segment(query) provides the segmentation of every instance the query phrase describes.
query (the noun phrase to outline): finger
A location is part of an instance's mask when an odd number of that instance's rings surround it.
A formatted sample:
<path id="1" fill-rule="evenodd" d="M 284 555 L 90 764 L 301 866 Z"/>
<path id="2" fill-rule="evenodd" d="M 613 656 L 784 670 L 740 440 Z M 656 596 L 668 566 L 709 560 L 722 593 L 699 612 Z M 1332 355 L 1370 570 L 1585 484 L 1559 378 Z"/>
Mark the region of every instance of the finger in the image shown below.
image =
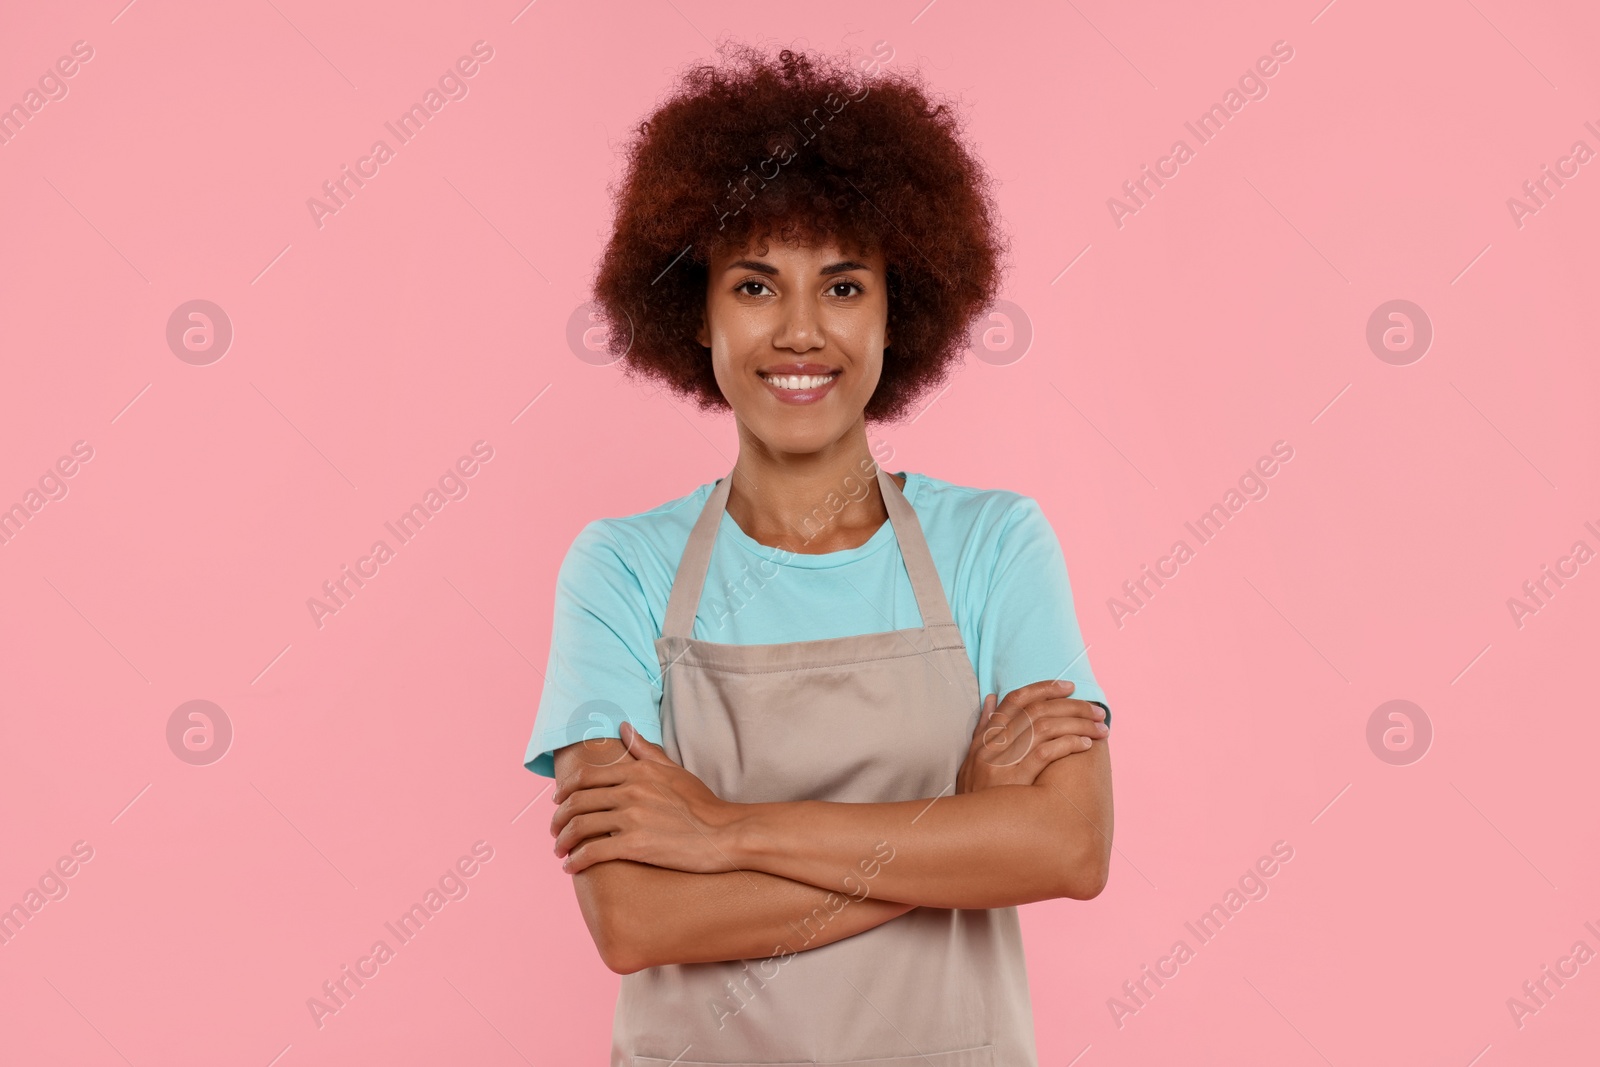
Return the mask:
<path id="1" fill-rule="evenodd" d="M 630 776 L 640 773 L 631 769 L 637 761 L 624 760 L 617 763 L 578 766 L 567 778 L 560 780 L 552 797 L 553 802 L 559 806 L 566 798 L 581 790 L 617 785 L 629 780 Z"/>
<path id="2" fill-rule="evenodd" d="M 1103 723 L 1076 716 L 1052 716 L 1036 721 L 1032 736 L 1036 743 L 1062 736 L 1073 735 L 1100 739 L 1108 734 L 1108 728 Z"/>
<path id="3" fill-rule="evenodd" d="M 1029 755 L 1030 761 L 1040 770 L 1059 759 L 1086 752 L 1092 747 L 1093 739 L 1085 737 L 1071 736 L 1063 736 L 1046 742 L 1037 746 Z"/>
<path id="4" fill-rule="evenodd" d="M 1033 706 L 1043 714 L 1070 715 L 1093 720 L 1105 720 L 1106 710 L 1093 702 L 1071 698 L 1056 698 L 1046 700 Z"/>
<path id="5" fill-rule="evenodd" d="M 1094 737 L 1108 736 L 1109 728 L 1105 722 L 1100 719 L 1073 713 L 1059 713 L 1033 714 L 1031 730 L 1035 737 L 1040 739 L 1057 736 L 1064 730 Z"/>
<path id="6" fill-rule="evenodd" d="M 631 723 L 624 721 L 621 725 L 622 739 L 627 747 L 628 752 L 637 759 L 651 762 L 674 763 L 661 747 L 646 740 Z"/>
<path id="7" fill-rule="evenodd" d="M 1106 717 L 1106 711 L 1096 703 L 1069 698 L 1055 697 L 1034 701 L 1008 709 L 1003 715 L 996 713 L 1004 721 L 1014 721 L 1020 718 L 1026 718 L 1036 722 L 1045 717 L 1056 716 L 1072 716 L 1095 721 L 1103 721 Z"/>
<path id="8" fill-rule="evenodd" d="M 1014 736 L 1009 733 L 1007 725 L 997 724 L 989 727 L 984 733 L 982 747 L 975 755 L 976 759 L 988 767 L 1011 767 L 1020 762 L 1027 754 L 1029 746 L 1025 744 L 1019 744 Z"/>
<path id="9" fill-rule="evenodd" d="M 621 829 L 621 821 L 615 812 L 597 812 L 577 816 L 568 822 L 556 839 L 553 849 L 556 856 L 563 857 L 583 843 L 588 838 L 607 835 Z"/>
<path id="10" fill-rule="evenodd" d="M 983 755 L 994 763 L 997 756 L 1002 764 L 1009 765 L 1014 764 L 1043 745 L 1061 738 L 1073 739 L 1078 738 L 1093 740 L 1101 736 L 1099 724 L 1076 718 L 1057 718 L 1037 724 L 1035 728 Z"/>
<path id="11" fill-rule="evenodd" d="M 1031 702 L 1014 710 L 1011 714 L 1012 719 L 1024 714 L 1035 721 L 1048 717 L 1076 717 L 1092 721 L 1104 721 L 1107 717 L 1105 711 L 1098 705 L 1092 702 L 1063 697 L 1054 697 Z"/>
<path id="12" fill-rule="evenodd" d="M 626 843 L 621 835 L 613 834 L 594 838 L 583 842 L 573 849 L 562 861 L 562 868 L 565 873 L 576 874 L 590 866 L 613 859 L 626 858 Z"/>
<path id="13" fill-rule="evenodd" d="M 979 732 L 980 746 L 985 752 L 986 757 L 992 757 L 996 752 L 1010 747 L 1019 738 L 1031 732 L 1034 716 L 1029 708 L 1021 706 L 1002 711 L 998 704 Z"/>
<path id="14" fill-rule="evenodd" d="M 1058 713 L 1047 715 L 1036 714 L 1030 707 L 1003 724 L 992 725 L 982 733 L 983 750 L 978 756 L 992 766 L 1013 766 L 1043 742 L 1062 737 L 1102 738 L 1108 735 L 1108 729 L 1104 723 L 1075 714 Z"/>
<path id="15" fill-rule="evenodd" d="M 1009 749 L 1014 739 L 1008 734 L 1006 725 L 996 724 L 982 729 L 977 736 L 979 757 L 993 763 L 993 758 Z"/>
<path id="16" fill-rule="evenodd" d="M 1000 702 L 999 709 L 1009 709 L 1029 704 L 1039 700 L 1064 697 L 1075 690 L 1075 683 L 1068 681 L 1044 681 L 1029 684 L 1007 694 Z"/>
<path id="17" fill-rule="evenodd" d="M 1025 709 L 1020 707 L 1003 711 L 997 702 L 989 711 L 988 715 L 980 721 L 974 736 L 980 749 L 989 750 L 1008 746 L 1021 731 L 1027 728 L 1029 719 Z"/>
<path id="18" fill-rule="evenodd" d="M 1004 714 L 997 711 L 990 721 L 984 736 L 984 747 L 990 750 L 1005 749 L 1032 737 L 1040 720 L 1039 705 L 1017 707 Z"/>
<path id="19" fill-rule="evenodd" d="M 550 834 L 557 837 L 569 820 L 577 816 L 598 811 L 613 810 L 622 806 L 626 798 L 621 786 L 613 786 L 578 790 L 556 807 L 550 821 Z"/>

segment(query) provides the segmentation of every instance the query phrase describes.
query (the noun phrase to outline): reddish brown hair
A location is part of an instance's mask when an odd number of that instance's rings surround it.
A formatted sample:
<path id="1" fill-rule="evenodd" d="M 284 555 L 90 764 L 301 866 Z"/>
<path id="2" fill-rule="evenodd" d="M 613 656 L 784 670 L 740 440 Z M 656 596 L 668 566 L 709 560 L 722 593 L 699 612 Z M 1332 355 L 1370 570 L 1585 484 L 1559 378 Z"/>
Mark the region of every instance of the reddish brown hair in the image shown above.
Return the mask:
<path id="1" fill-rule="evenodd" d="M 724 63 L 691 67 L 627 143 L 624 174 L 613 190 L 617 217 L 593 287 L 599 314 L 629 376 L 659 381 L 705 410 L 729 408 L 714 379 L 709 352 L 694 339 L 706 305 L 707 265 L 714 256 L 754 241 L 837 241 L 843 248 L 883 252 L 888 265 L 889 337 L 881 379 L 865 411 L 867 419 L 890 421 L 904 414 L 916 398 L 941 382 L 967 345 L 967 329 L 997 295 L 1005 240 L 999 228 L 988 176 L 962 138 L 954 108 L 931 94 L 916 71 L 864 72 L 878 64 L 862 60 L 860 73 L 846 59 L 783 50 L 774 57 L 749 47 L 724 45 Z"/>

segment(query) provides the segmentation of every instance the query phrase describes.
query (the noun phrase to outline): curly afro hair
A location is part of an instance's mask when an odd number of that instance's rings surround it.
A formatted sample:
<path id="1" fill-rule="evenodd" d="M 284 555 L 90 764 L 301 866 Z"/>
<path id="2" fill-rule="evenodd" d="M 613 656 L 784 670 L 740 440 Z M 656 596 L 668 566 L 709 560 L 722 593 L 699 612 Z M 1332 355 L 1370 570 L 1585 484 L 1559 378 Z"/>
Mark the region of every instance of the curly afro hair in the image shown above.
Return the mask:
<path id="1" fill-rule="evenodd" d="M 750 47 L 723 45 L 724 64 L 693 66 L 626 144 L 624 176 L 612 190 L 617 217 L 594 284 L 597 320 L 605 326 L 628 377 L 654 379 L 706 410 L 727 410 L 707 350 L 695 340 L 705 307 L 709 261 L 750 243 L 837 240 L 841 247 L 884 254 L 887 265 L 889 345 L 879 383 L 864 413 L 870 421 L 895 421 L 921 394 L 942 383 L 967 346 L 968 329 L 998 294 L 1002 257 L 1007 250 L 985 170 L 963 141 L 953 106 L 933 97 L 916 71 L 865 74 L 878 63 L 864 60 L 860 74 L 845 59 L 784 50 L 772 57 Z"/>

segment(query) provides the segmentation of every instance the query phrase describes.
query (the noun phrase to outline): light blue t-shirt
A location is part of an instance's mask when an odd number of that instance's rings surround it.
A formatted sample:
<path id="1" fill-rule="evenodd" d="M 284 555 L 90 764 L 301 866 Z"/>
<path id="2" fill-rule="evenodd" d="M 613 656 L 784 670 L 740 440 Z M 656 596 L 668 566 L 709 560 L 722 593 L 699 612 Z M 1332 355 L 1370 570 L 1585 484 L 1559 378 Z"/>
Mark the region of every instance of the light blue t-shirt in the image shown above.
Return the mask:
<path id="1" fill-rule="evenodd" d="M 588 738 L 617 737 L 623 717 L 647 740 L 660 745 L 660 670 L 653 643 L 661 634 L 671 586 L 690 533 L 715 485 L 707 482 L 685 496 L 633 516 L 592 520 L 576 536 L 558 572 L 549 662 L 525 766 L 536 774 L 554 777 L 553 751 Z M 1080 633 L 1062 550 L 1052 527 L 1033 498 L 1014 492 L 963 487 L 918 472 L 897 472 L 905 478 L 904 494 L 918 518 L 979 683 L 981 695 L 1004 695 L 1030 683 L 1060 678 L 1076 683 L 1072 698 L 1105 704 Z M 820 555 L 789 552 L 759 544 L 724 511 L 691 637 L 729 645 L 796 642 L 919 627 L 923 624 L 892 525 L 887 520 L 864 544 Z"/>

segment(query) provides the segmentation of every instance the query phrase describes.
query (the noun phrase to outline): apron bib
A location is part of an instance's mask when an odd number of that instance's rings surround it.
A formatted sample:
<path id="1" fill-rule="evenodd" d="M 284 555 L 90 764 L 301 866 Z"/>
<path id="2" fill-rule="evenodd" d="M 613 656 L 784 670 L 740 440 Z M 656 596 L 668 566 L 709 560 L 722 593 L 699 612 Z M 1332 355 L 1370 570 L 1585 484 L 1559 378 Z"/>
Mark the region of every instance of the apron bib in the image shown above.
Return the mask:
<path id="1" fill-rule="evenodd" d="M 738 645 L 695 640 L 690 636 L 733 475 L 720 479 L 695 523 L 676 574 L 656 650 L 663 674 L 660 711 L 664 751 L 725 800 L 742 803 L 808 800 L 863 803 L 901 801 L 950 795 L 982 707 L 978 682 L 914 511 L 893 478 L 879 467 L 876 475 L 923 621 L 921 628 L 789 643 Z M 764 959 L 656 966 L 622 976 L 614 1021 L 611 1067 L 719 1067 L 782 1064 L 846 1064 L 863 1067 L 1037 1067 L 1024 952 L 1016 908 L 946 909 L 919 907 L 870 930 L 821 947 Z M 801 935 L 826 924 L 827 907 L 795 918 Z M 851 895 L 842 882 L 835 890 L 844 901 Z"/>

